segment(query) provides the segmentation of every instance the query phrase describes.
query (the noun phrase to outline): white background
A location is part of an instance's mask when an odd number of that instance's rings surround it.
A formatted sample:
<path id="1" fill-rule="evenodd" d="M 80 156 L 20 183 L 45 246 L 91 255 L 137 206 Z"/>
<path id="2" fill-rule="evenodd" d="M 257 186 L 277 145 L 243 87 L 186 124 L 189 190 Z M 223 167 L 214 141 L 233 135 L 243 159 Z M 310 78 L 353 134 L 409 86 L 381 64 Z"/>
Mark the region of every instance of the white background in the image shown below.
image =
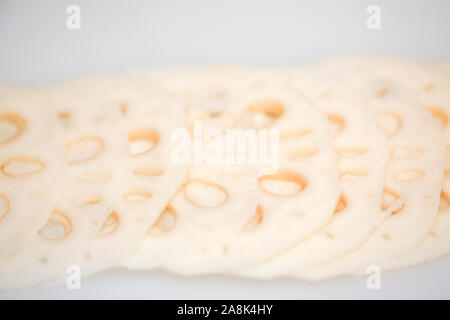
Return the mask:
<path id="1" fill-rule="evenodd" d="M 313 1 L 295 0 L 230 0 L 118 1 L 66 0 L 44 1 L 0 0 L 0 83 L 25 84 L 52 82 L 85 74 L 113 72 L 150 65 L 201 65 L 213 63 L 231 63 L 265 65 L 283 65 L 308 62 L 341 55 L 390 55 L 429 60 L 450 60 L 450 0 L 372 0 L 317 0 Z M 305 298 L 450 298 L 450 258 L 444 258 L 420 267 L 382 274 L 382 290 L 370 291 L 366 287 L 364 278 L 341 279 L 314 284 L 305 283 L 293 280 L 255 281 L 222 277 L 181 278 L 154 272 L 130 273 L 123 271 L 113 271 L 83 280 L 81 291 L 70 291 L 64 287 L 42 287 L 0 292 L 0 298 L 255 298 L 293 299 Z M 68 30 L 66 26 L 66 7 L 76 3 L 81 9 L 81 30 Z M 371 3 L 381 7 L 381 30 L 366 29 L 366 9 Z"/>

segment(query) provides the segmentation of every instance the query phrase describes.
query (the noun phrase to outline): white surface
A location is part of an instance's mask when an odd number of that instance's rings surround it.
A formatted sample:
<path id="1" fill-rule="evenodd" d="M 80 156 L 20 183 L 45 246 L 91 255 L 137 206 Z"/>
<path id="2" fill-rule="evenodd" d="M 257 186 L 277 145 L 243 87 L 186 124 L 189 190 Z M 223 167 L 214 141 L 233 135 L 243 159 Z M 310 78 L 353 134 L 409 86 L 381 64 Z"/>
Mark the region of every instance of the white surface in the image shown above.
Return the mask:
<path id="1" fill-rule="evenodd" d="M 289 0 L 211 1 L 205 0 L 143 1 L 116 1 L 62 0 L 48 1 L 0 0 L 0 83 L 24 84 L 39 83 L 64 79 L 83 74 L 110 72 L 149 65 L 166 65 L 222 63 L 281 65 L 305 62 L 338 55 L 373 54 L 388 54 L 421 59 L 450 60 L 450 1 L 442 0 L 374 0 L 331 0 L 313 1 Z M 450 298 L 450 256 L 423 266 L 382 274 L 382 290 L 367 290 L 364 278 L 342 279 L 313 284 L 289 280 L 263 282 L 221 277 L 180 278 L 161 273 L 133 273 L 122 271 L 114 271 L 83 280 L 81 291 L 70 291 L 65 286 L 32 288 L 0 292 L 0 299 L 13 298 L 213 298 L 248 299 L 347 298 Z M 81 30 L 67 30 L 66 25 L 66 8 L 70 3 L 81 7 Z M 376 3 L 381 9 L 381 31 L 366 29 L 366 7 Z"/>
<path id="2" fill-rule="evenodd" d="M 86 73 L 112 71 L 145 65 L 201 64 L 208 63 L 284 64 L 308 61 L 338 55 L 361 54 L 394 54 L 414 58 L 450 59 L 450 1 L 446 0 L 286 0 L 188 0 L 135 0 L 131 1 L 121 0 L 43 0 L 37 1 L 15 0 L 0 0 L 0 81 L 15 83 L 33 83 L 55 80 Z M 68 30 L 66 26 L 66 9 L 69 4 L 78 4 L 81 10 L 81 30 Z M 381 10 L 381 30 L 369 30 L 366 26 L 367 15 L 366 10 L 370 4 L 377 4 Z"/>
<path id="3" fill-rule="evenodd" d="M 307 283 L 289 279 L 273 281 L 255 281 L 244 279 L 228 277 L 205 277 L 183 278 L 157 272 L 142 272 L 112 271 L 82 280 L 80 290 L 69 290 L 64 285 L 49 287 L 39 287 L 7 291 L 0 291 L 0 299 L 94 299 L 232 299 L 378 299 L 450 299 L 450 278 L 448 274 L 450 258 L 433 261 L 429 264 L 417 268 L 400 270 L 386 273 L 381 275 L 381 290 L 368 290 L 366 286 L 366 278 L 345 278 L 316 283 Z"/>

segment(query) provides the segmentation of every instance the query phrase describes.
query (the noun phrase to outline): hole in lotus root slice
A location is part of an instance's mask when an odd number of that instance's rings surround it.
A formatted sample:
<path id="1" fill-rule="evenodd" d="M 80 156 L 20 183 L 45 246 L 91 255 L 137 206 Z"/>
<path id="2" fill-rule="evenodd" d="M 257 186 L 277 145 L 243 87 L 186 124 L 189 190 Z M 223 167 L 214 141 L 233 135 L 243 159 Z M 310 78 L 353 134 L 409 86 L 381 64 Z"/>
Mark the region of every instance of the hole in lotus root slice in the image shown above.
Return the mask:
<path id="1" fill-rule="evenodd" d="M 334 213 L 339 213 L 345 210 L 348 204 L 347 200 L 345 196 L 341 194 L 341 195 L 337 203 L 335 208 Z"/>
<path id="2" fill-rule="evenodd" d="M 85 206 L 94 205 L 100 203 L 102 200 L 101 196 L 100 196 L 96 194 L 89 193 L 85 193 L 80 195 L 76 198 L 73 200 L 73 204 L 77 205 L 78 206 Z"/>
<path id="3" fill-rule="evenodd" d="M 429 233 L 429 235 L 435 238 L 439 238 L 439 237 L 432 229 Z"/>
<path id="4" fill-rule="evenodd" d="M 148 176 L 160 176 L 164 174 L 164 169 L 157 168 L 153 168 L 139 167 L 140 168 L 136 168 L 133 170 L 133 174 L 137 175 Z"/>
<path id="5" fill-rule="evenodd" d="M 223 89 L 217 89 L 214 94 L 215 97 L 221 99 L 226 97 L 229 93 L 227 90 Z"/>
<path id="6" fill-rule="evenodd" d="M 442 130 L 444 130 L 448 124 L 448 116 L 445 111 L 444 111 L 440 108 L 432 106 L 428 108 L 431 113 L 434 117 L 440 124 Z"/>
<path id="7" fill-rule="evenodd" d="M 388 137 L 392 137 L 399 132 L 402 126 L 402 121 L 401 117 L 397 114 L 393 112 L 389 111 L 377 111 L 376 114 L 378 124 L 383 128 Z"/>
<path id="8" fill-rule="evenodd" d="M 396 192 L 387 188 L 384 188 L 383 191 L 381 205 L 381 210 L 384 211 L 388 210 L 391 207 L 395 204 L 400 197 Z M 390 213 L 393 215 L 399 213 L 404 208 L 404 204 L 403 203 L 400 207 Z"/>
<path id="9" fill-rule="evenodd" d="M 192 204 L 195 206 L 203 208 L 216 208 L 224 204 L 228 199 L 229 195 L 226 189 L 222 186 L 218 184 L 208 181 L 200 179 L 190 179 L 185 185 L 183 189 L 185 198 Z"/>
<path id="10" fill-rule="evenodd" d="M 387 95 L 389 92 L 390 91 L 386 88 L 382 88 L 378 90 L 377 95 L 380 98 L 387 96 Z"/>
<path id="11" fill-rule="evenodd" d="M 26 129 L 27 124 L 24 118 L 14 113 L 2 113 L 0 116 L 0 144 L 5 144 L 11 142 L 21 135 Z"/>
<path id="12" fill-rule="evenodd" d="M 190 126 L 190 130 L 193 131 L 193 126 L 195 122 L 201 121 L 205 129 L 211 128 L 216 129 L 226 129 L 235 127 L 237 120 L 234 115 L 228 112 L 220 111 L 213 111 L 202 114 L 198 117 L 194 119 Z"/>
<path id="13" fill-rule="evenodd" d="M 155 148 L 158 143 L 160 139 L 159 133 L 152 129 L 137 129 L 129 132 L 128 137 L 130 145 L 132 155 L 137 156 L 142 155 L 149 152 Z"/>
<path id="14" fill-rule="evenodd" d="M 422 155 L 424 151 L 423 148 L 419 147 L 409 146 L 400 146 L 396 147 L 391 148 L 391 157 L 396 158 L 401 158 L 416 157 Z"/>
<path id="15" fill-rule="evenodd" d="M 423 88 L 423 91 L 427 93 L 433 92 L 436 87 L 436 83 L 432 82 L 427 83 Z"/>
<path id="16" fill-rule="evenodd" d="M 332 97 L 333 93 L 334 92 L 330 89 L 326 89 L 328 90 L 324 90 L 319 93 L 319 97 L 323 99 L 328 99 Z"/>
<path id="17" fill-rule="evenodd" d="M 263 219 L 263 210 L 261 206 L 259 204 L 256 209 L 255 213 L 249 221 L 247 221 L 247 222 L 242 229 L 243 232 L 249 232 L 255 230 L 261 223 Z"/>
<path id="18" fill-rule="evenodd" d="M 66 144 L 66 149 L 68 153 L 68 164 L 75 164 L 85 162 L 94 159 L 99 156 L 102 152 L 104 148 L 104 142 L 101 137 L 95 136 L 87 136 L 76 139 Z"/>
<path id="19" fill-rule="evenodd" d="M 79 175 L 79 180 L 90 182 L 94 182 L 105 181 L 109 180 L 111 178 L 111 174 L 105 173 L 92 172 L 88 172 Z"/>
<path id="20" fill-rule="evenodd" d="M 367 149 L 363 147 L 338 147 L 340 148 L 336 148 L 336 153 L 341 157 L 350 157 L 362 155 L 366 153 L 367 151 Z"/>
<path id="21" fill-rule="evenodd" d="M 312 129 L 308 128 L 297 128 L 299 129 L 282 130 L 280 133 L 280 138 L 283 139 L 287 139 L 296 138 L 300 137 L 305 136 L 312 132 Z"/>
<path id="22" fill-rule="evenodd" d="M 12 177 L 21 177 L 29 175 L 35 174 L 43 170 L 46 166 L 44 162 L 38 159 L 33 158 L 24 156 L 18 156 L 11 158 L 4 162 L 1 167 L 2 172 L 7 176 Z"/>
<path id="23" fill-rule="evenodd" d="M 9 212 L 10 208 L 10 204 L 8 199 L 5 195 L 1 194 L 0 195 L 0 221 L 6 217 Z"/>
<path id="24" fill-rule="evenodd" d="M 366 176 L 368 173 L 367 169 L 359 168 L 357 169 L 348 169 L 342 170 L 339 172 L 341 179 L 348 179 Z"/>
<path id="25" fill-rule="evenodd" d="M 148 233 L 149 234 L 153 236 L 158 236 L 166 233 L 170 231 L 175 227 L 177 220 L 177 215 L 174 209 L 169 205 L 161 214 L 156 221 L 149 230 Z"/>
<path id="26" fill-rule="evenodd" d="M 417 170 L 406 170 L 398 172 L 395 176 L 395 179 L 398 181 L 407 182 L 417 180 L 425 176 L 425 174 L 423 171 Z"/>
<path id="27" fill-rule="evenodd" d="M 448 179 L 450 179 L 450 170 L 445 170 L 444 173 L 444 177 Z"/>
<path id="28" fill-rule="evenodd" d="M 100 231 L 99 232 L 99 236 L 105 236 L 114 233 L 117 229 L 119 225 L 119 217 L 116 211 L 113 210 L 107 218 L 104 223 Z"/>
<path id="29" fill-rule="evenodd" d="M 58 210 L 54 210 L 51 215 L 47 223 L 39 232 L 40 236 L 41 236 L 45 239 L 50 240 L 59 240 L 63 239 L 71 234 L 72 230 L 72 224 L 69 218 L 64 214 Z"/>
<path id="30" fill-rule="evenodd" d="M 128 110 L 128 104 L 125 102 L 121 102 L 120 105 L 120 110 L 122 115 L 125 116 L 127 114 Z"/>
<path id="31" fill-rule="evenodd" d="M 345 121 L 343 117 L 341 115 L 332 113 L 329 113 L 325 115 L 329 121 L 331 125 L 333 137 L 336 137 L 344 130 L 345 126 Z"/>
<path id="32" fill-rule="evenodd" d="M 69 124 L 70 119 L 71 117 L 70 112 L 66 111 L 67 110 L 63 110 L 58 112 L 58 117 L 60 120 L 64 128 L 67 128 Z"/>
<path id="33" fill-rule="evenodd" d="M 128 192 L 123 196 L 124 200 L 131 201 L 142 201 L 150 199 L 152 197 L 152 193 L 146 190 L 135 190 Z"/>
<path id="34" fill-rule="evenodd" d="M 392 238 L 387 234 L 383 234 L 382 236 L 385 240 L 390 241 Z"/>
<path id="35" fill-rule="evenodd" d="M 306 188 L 307 184 L 307 179 L 302 175 L 296 172 L 287 170 L 279 170 L 279 172 L 275 174 L 271 175 L 265 175 L 259 178 L 258 179 L 259 184 L 262 189 L 266 192 L 273 195 L 280 196 L 291 196 L 297 194 L 301 192 Z"/>
<path id="36" fill-rule="evenodd" d="M 293 160 L 299 160 L 310 157 L 318 153 L 316 152 L 318 151 L 316 147 L 306 147 L 308 148 L 304 148 L 296 150 L 290 153 L 290 158 Z"/>
<path id="37" fill-rule="evenodd" d="M 253 120 L 253 124 L 256 129 L 260 128 L 267 127 L 281 117 L 284 113 L 284 108 L 283 104 L 275 100 L 268 99 L 256 101 L 252 103 L 247 107 L 246 111 L 249 113 L 255 114 L 255 118 Z"/>
<path id="38" fill-rule="evenodd" d="M 443 211 L 447 210 L 450 206 L 450 199 L 447 193 L 443 190 L 441 190 L 440 197 L 439 211 Z"/>

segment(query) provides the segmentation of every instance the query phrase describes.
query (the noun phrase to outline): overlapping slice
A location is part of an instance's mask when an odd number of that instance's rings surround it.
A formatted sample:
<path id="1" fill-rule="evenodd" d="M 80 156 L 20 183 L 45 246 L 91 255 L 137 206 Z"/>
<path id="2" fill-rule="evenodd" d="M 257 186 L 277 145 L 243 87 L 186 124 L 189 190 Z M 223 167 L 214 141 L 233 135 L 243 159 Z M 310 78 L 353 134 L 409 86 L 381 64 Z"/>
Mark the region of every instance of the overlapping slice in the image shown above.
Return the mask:
<path id="1" fill-rule="evenodd" d="M 189 182 L 171 203 L 171 211 L 178 215 L 173 229 L 157 237 L 148 237 L 126 264 L 131 268 L 161 267 L 170 271 L 187 275 L 223 272 L 258 263 L 293 245 L 316 230 L 330 218 L 339 199 L 340 191 L 334 152 L 331 143 L 326 119 L 299 94 L 283 82 L 275 81 L 246 78 L 241 89 L 230 87 L 226 84 L 238 79 L 227 76 L 212 86 L 211 77 L 199 77 L 211 91 L 197 93 L 203 96 L 199 99 L 195 92 L 191 93 L 191 114 L 195 114 L 194 119 L 208 120 L 210 124 L 204 126 L 211 128 L 220 124 L 235 128 L 275 130 L 279 133 L 279 148 L 271 150 L 279 153 L 276 158 L 279 166 L 278 171 L 264 173 L 257 178 L 252 167 L 246 171 L 239 167 L 220 166 L 208 168 L 194 167 L 193 174 L 206 176 L 211 169 L 212 184 L 190 177 Z M 213 206 L 193 206 L 192 196 L 198 198 L 199 186 L 193 186 L 191 182 L 202 184 L 206 187 L 219 189 L 228 196 L 222 196 L 225 201 Z M 226 182 L 227 188 L 217 186 L 215 179 Z M 148 264 L 156 257 L 161 258 L 158 264 Z"/>
<path id="2" fill-rule="evenodd" d="M 42 96 L 24 88 L 2 87 L 0 91 L 0 163 L 1 167 L 0 178 L 0 257 L 5 257 L 12 253 L 20 247 L 39 230 L 43 227 L 50 216 L 54 205 L 63 192 L 66 181 L 67 164 L 64 155 L 64 133 L 55 114 L 43 110 L 46 101 Z"/>
<path id="3" fill-rule="evenodd" d="M 71 86 L 41 89 L 48 95 L 47 108 L 59 116 L 65 127 L 66 146 L 65 150 L 68 166 L 67 172 L 69 177 L 64 193 L 54 206 L 50 217 L 45 225 L 22 247 L 6 258 L 0 260 L 0 287 L 5 288 L 31 285 L 63 276 L 71 265 L 77 265 L 89 258 L 88 253 L 92 240 L 96 238 L 108 216 L 112 211 L 117 198 L 123 193 L 123 182 L 132 170 L 129 164 L 130 156 L 126 134 L 121 122 L 121 115 L 118 109 L 95 102 L 88 92 L 77 90 Z M 59 177 L 53 181 L 56 188 L 59 184 Z M 44 131 L 52 128 L 39 128 Z"/>
<path id="4" fill-rule="evenodd" d="M 197 74 L 186 72 L 182 74 L 178 73 L 179 77 L 171 78 L 170 82 L 161 81 L 162 74 L 151 74 L 150 78 L 154 80 L 156 76 L 167 88 L 185 97 L 189 106 L 187 140 L 182 135 L 176 136 L 178 144 L 174 149 L 175 155 L 187 148 L 190 155 L 187 161 L 190 165 L 186 179 L 174 198 L 147 233 L 146 237 L 137 250 L 131 257 L 125 260 L 125 266 L 131 269 L 144 269 L 159 268 L 178 263 L 183 259 L 193 266 L 186 270 L 186 274 L 197 273 L 196 265 L 198 260 L 223 254 L 227 249 L 222 239 L 228 234 L 239 232 L 259 212 L 256 194 L 256 180 L 258 170 L 242 163 L 241 165 L 229 165 L 219 162 L 210 165 L 208 157 L 202 153 L 215 143 L 226 129 L 235 126 L 235 115 L 231 112 L 225 112 L 225 102 L 210 100 L 209 94 L 201 97 L 194 93 L 201 85 Z M 202 130 L 216 129 L 212 135 L 204 135 Z M 205 90 L 214 96 L 214 90 Z M 214 103 L 201 103 L 206 101 Z"/>
<path id="5" fill-rule="evenodd" d="M 186 130 L 186 118 L 184 101 L 142 78 L 133 77 L 120 79 L 110 77 L 89 79 L 80 84 L 95 89 L 97 95 L 103 96 L 116 109 L 121 110 L 127 132 L 132 154 L 132 174 L 129 179 L 121 182 L 124 188 L 123 192 L 119 195 L 113 211 L 106 221 L 89 251 L 90 260 L 84 262 L 81 266 L 85 274 L 89 274 L 113 267 L 120 266 L 122 260 L 127 258 L 136 248 L 153 224 L 164 225 L 167 215 L 164 211 L 168 204 L 184 181 L 188 163 L 175 163 L 172 158 L 172 151 L 176 143 L 172 136 L 177 130 Z"/>
<path id="6" fill-rule="evenodd" d="M 186 181 L 175 197 L 153 226 L 135 253 L 125 261 L 125 266 L 131 269 L 139 269 L 162 268 L 185 274 L 195 274 L 215 268 L 219 268 L 223 265 L 218 260 L 230 249 L 223 240 L 230 234 L 246 232 L 245 226 L 255 219 L 258 220 L 260 214 L 254 189 L 255 175 L 252 170 L 231 170 L 226 166 L 191 166 Z"/>
<path id="7" fill-rule="evenodd" d="M 337 161 L 342 191 L 339 203 L 331 220 L 318 231 L 303 241 L 266 262 L 238 272 L 239 275 L 260 278 L 269 278 L 285 276 L 292 272 L 302 268 L 309 267 L 328 261 L 353 249 L 363 242 L 374 228 L 384 217 L 381 208 L 381 202 L 389 151 L 386 137 L 377 124 L 372 111 L 366 107 L 366 102 L 355 95 L 351 88 L 342 86 L 328 73 L 316 69 L 310 69 L 290 70 L 292 80 L 312 101 L 327 117 L 334 129 L 334 147 L 338 156 Z"/>
<path id="8" fill-rule="evenodd" d="M 449 120 L 450 112 L 450 78 L 446 78 L 430 67 L 426 67 L 409 61 L 393 59 L 382 63 L 389 66 L 393 72 L 391 77 L 401 85 L 418 93 L 421 104 L 430 111 L 437 121 L 444 134 L 447 145 L 447 160 L 444 171 L 444 181 L 440 196 L 440 204 L 436 221 L 425 240 L 413 252 L 405 252 L 405 254 L 394 260 L 382 265 L 383 270 L 415 265 L 446 254 L 450 252 L 450 210 L 449 205 L 450 183 L 449 176 L 450 164 L 449 160 L 450 132 Z"/>
<path id="9" fill-rule="evenodd" d="M 294 275 L 305 279 L 316 280 L 355 272 L 363 274 L 368 266 L 386 263 L 414 249 L 422 242 L 433 226 L 438 208 L 440 190 L 445 159 L 445 144 L 442 134 L 428 110 L 422 107 L 414 92 L 407 90 L 390 77 L 390 70 L 371 60 L 352 60 L 327 64 L 328 69 L 336 71 L 341 77 L 351 83 L 366 96 L 377 116 L 378 121 L 383 127 L 388 135 L 390 147 L 390 157 L 387 170 L 384 197 L 396 200 L 390 208 L 391 214 L 378 226 L 364 243 L 353 251 L 326 264 L 297 271 Z"/>

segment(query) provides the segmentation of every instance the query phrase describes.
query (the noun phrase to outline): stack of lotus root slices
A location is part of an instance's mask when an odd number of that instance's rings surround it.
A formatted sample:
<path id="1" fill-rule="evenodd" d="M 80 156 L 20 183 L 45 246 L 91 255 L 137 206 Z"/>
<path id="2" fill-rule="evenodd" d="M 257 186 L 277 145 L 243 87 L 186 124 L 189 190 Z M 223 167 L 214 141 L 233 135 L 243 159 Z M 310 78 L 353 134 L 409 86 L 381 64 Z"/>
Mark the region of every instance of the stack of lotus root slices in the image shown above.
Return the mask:
<path id="1" fill-rule="evenodd" d="M 231 66 L 141 69 L 119 75 L 87 77 L 56 84 L 28 87 L 0 85 L 0 289 L 64 282 L 69 266 L 78 266 L 83 277 L 114 268 L 133 270 L 163 270 L 183 276 L 198 276 L 214 274 L 261 279 L 285 277 L 310 281 L 366 274 L 367 267 L 375 265 L 383 271 L 413 266 L 446 255 L 450 250 L 450 162 L 446 159 L 450 141 L 450 63 L 422 63 L 395 58 L 342 58 L 327 60 L 313 65 L 272 68 Z"/>

